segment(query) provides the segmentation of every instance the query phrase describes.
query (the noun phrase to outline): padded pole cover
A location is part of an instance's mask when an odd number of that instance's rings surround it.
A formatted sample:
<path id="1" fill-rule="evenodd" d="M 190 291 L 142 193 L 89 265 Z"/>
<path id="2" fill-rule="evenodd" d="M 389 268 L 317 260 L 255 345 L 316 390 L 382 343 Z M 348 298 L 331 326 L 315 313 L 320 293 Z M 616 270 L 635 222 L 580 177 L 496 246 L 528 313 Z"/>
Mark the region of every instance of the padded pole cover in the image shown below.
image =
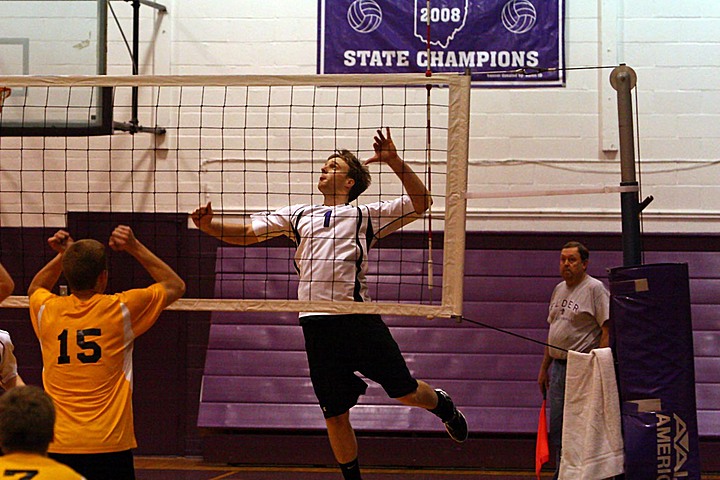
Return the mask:
<path id="1" fill-rule="evenodd" d="M 617 362 L 618 383 L 620 394 L 625 455 L 625 473 L 627 479 L 700 479 L 694 364 L 688 269 L 687 264 L 654 264 L 611 269 L 609 277 L 611 297 L 610 316 L 613 322 L 612 342 Z"/>

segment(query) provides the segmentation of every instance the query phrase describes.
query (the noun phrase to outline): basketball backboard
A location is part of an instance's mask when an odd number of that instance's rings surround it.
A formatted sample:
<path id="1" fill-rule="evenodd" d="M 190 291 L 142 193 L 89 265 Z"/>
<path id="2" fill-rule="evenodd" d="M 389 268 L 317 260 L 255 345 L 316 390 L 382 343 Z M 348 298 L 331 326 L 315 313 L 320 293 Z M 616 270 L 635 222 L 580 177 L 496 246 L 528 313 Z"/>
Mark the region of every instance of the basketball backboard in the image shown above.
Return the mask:
<path id="1" fill-rule="evenodd" d="M 100 75 L 106 73 L 107 21 L 107 0 L 3 0 L 0 15 L 0 75 Z M 14 88 L 4 102 L 0 116 L 0 135 L 95 135 L 112 133 L 112 89 L 100 88 L 67 89 L 63 88 Z"/>

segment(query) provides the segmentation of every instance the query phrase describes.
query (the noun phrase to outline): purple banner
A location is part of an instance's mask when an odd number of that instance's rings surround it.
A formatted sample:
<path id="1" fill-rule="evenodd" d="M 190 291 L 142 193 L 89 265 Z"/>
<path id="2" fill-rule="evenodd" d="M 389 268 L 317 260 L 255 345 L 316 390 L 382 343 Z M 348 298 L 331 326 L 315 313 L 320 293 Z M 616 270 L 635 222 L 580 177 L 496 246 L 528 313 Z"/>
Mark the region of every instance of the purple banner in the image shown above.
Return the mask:
<path id="1" fill-rule="evenodd" d="M 476 86 L 514 87 L 519 86 L 564 86 L 564 34 L 563 30 L 564 0 L 405 0 L 319 0 L 318 43 L 318 74 L 347 73 L 410 73 L 427 72 L 438 73 L 471 71 Z"/>

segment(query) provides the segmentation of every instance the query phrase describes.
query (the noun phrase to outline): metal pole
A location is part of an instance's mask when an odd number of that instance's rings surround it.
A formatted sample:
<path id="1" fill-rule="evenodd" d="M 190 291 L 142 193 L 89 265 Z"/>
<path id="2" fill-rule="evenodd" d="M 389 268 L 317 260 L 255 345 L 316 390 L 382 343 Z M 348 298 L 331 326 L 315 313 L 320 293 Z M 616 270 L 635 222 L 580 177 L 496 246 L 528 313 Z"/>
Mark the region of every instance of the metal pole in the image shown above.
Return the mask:
<path id="1" fill-rule="evenodd" d="M 131 2 L 133 7 L 133 27 L 132 50 L 132 75 L 139 75 L 139 62 L 140 50 L 139 46 L 140 10 L 141 4 L 150 6 L 157 9 L 161 13 L 167 13 L 167 8 L 160 4 L 147 0 L 124 0 L 127 2 Z M 115 130 L 128 132 L 132 134 L 140 132 L 155 133 L 153 134 L 164 135 L 167 131 L 161 127 L 143 127 L 140 123 L 138 118 L 139 112 L 139 87 L 135 86 L 132 89 L 131 119 L 126 123 L 116 122 L 112 123 Z"/>
<path id="2" fill-rule="evenodd" d="M 622 64 L 613 70 L 610 76 L 610 83 L 617 93 L 621 165 L 621 186 L 638 186 L 635 174 L 635 157 L 631 91 L 636 86 L 637 76 L 633 69 Z M 639 216 L 641 208 L 637 191 L 621 192 L 622 233 L 623 255 L 624 266 L 640 265 L 642 263 L 641 254 L 642 249 Z"/>

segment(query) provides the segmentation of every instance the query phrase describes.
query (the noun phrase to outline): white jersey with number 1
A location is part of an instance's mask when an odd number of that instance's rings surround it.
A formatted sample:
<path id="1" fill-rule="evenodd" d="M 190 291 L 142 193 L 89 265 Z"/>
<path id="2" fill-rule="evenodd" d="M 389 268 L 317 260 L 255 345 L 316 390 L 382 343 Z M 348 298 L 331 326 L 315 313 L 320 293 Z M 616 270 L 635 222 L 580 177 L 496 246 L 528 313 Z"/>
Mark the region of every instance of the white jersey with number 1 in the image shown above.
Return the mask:
<path id="1" fill-rule="evenodd" d="M 297 249 L 294 259 L 299 278 L 298 299 L 305 301 L 351 301 L 364 302 L 370 300 L 367 290 L 366 275 L 368 266 L 367 253 L 374 240 L 395 231 L 403 225 L 420 217 L 416 212 L 409 196 L 405 195 L 394 200 L 355 206 L 347 204 L 334 206 L 312 205 L 293 205 L 274 211 L 252 215 L 252 225 L 255 235 L 262 239 L 285 235 L 295 242 Z M 300 316 L 315 314 L 311 312 L 301 312 Z"/>

